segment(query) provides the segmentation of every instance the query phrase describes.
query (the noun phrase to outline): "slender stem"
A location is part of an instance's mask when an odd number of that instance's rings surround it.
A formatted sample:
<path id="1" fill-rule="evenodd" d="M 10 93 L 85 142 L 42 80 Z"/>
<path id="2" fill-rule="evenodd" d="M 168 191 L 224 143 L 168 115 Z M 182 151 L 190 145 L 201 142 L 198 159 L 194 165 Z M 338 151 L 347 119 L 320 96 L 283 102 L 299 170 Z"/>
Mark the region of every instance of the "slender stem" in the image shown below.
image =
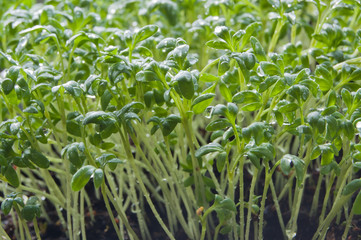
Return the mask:
<path id="1" fill-rule="evenodd" d="M 319 174 L 319 178 L 318 179 L 316 188 L 312 203 L 311 207 L 310 214 L 311 217 L 315 216 L 315 215 L 317 212 L 319 199 L 319 195 L 323 178 L 323 175 Z"/>
<path id="2" fill-rule="evenodd" d="M 353 211 L 351 210 L 350 214 L 347 219 L 346 222 L 346 224 L 344 232 L 342 236 L 342 240 L 346 240 L 347 238 L 348 233 L 350 228 L 352 224 L 352 220 L 354 215 Z"/>
<path id="3" fill-rule="evenodd" d="M 244 158 L 243 154 L 244 144 L 243 140 L 241 143 L 237 129 L 235 124 L 232 124 L 232 126 L 234 133 L 236 141 L 237 147 L 238 156 L 236 158 L 234 164 L 234 168 L 236 165 L 236 161 L 240 160 L 239 161 L 238 168 L 239 166 L 239 198 L 240 208 L 239 212 L 240 216 L 239 215 L 240 221 L 240 239 L 244 239 L 245 236 L 244 231 L 244 202 L 244 173 L 243 175 L 244 167 Z M 234 184 L 233 183 L 233 175 L 234 171 L 231 167 L 231 172 L 232 180 L 230 183 Z M 234 186 L 230 185 L 232 189 L 232 199 L 233 197 L 233 187 Z M 237 230 L 235 233 L 235 237 L 237 238 Z"/>
<path id="4" fill-rule="evenodd" d="M 123 239 L 123 237 L 121 236 L 119 228 L 115 220 L 115 218 L 112 211 L 109 203 L 108 198 L 106 194 L 105 187 L 106 187 L 104 182 L 103 182 L 101 187 L 101 191 L 105 205 L 111 220 L 114 228 L 118 237 L 119 240 Z"/>
<path id="5" fill-rule="evenodd" d="M 249 197 L 248 204 L 248 209 L 246 222 L 246 226 L 245 239 L 249 239 L 250 228 L 252 211 L 253 199 L 254 195 L 254 191 L 258 176 L 258 170 L 254 165 L 253 167 L 253 174 L 251 184 Z"/>
<path id="6" fill-rule="evenodd" d="M 1 236 L 2 236 L 4 240 L 12 240 L 10 238 L 4 229 L 1 223 L 0 225 L 0 230 Z"/>
<path id="7" fill-rule="evenodd" d="M 82 240 L 86 240 L 86 234 L 85 223 L 84 206 L 84 201 L 85 195 L 84 197 L 85 193 L 84 195 L 85 190 L 83 188 L 80 193 L 80 222 L 81 226 Z"/>
<path id="8" fill-rule="evenodd" d="M 319 11 L 317 23 L 316 22 L 314 34 L 319 34 L 322 29 L 322 27 L 326 21 L 327 21 L 328 17 L 336 7 L 342 0 L 337 0 L 331 4 L 331 3 L 327 6 L 325 10 L 321 12 L 320 10 L 320 6 L 318 6 Z M 309 48 L 313 48 L 316 42 L 316 39 L 313 37 L 311 41 L 311 47 Z"/>
<path id="9" fill-rule="evenodd" d="M 41 196 L 43 196 L 52 202 L 61 206 L 61 207 L 65 207 L 66 206 L 61 204 L 64 204 L 60 202 L 59 199 L 50 194 L 44 192 L 40 190 L 33 188 L 22 185 L 20 185 L 19 188 L 20 189 L 31 192 L 37 194 Z"/>
<path id="10" fill-rule="evenodd" d="M 40 232 L 37 220 L 35 217 L 33 220 L 34 229 L 37 239 L 37 240 L 41 240 Z"/>
<path id="11" fill-rule="evenodd" d="M 78 238 L 79 234 L 79 219 L 78 204 L 78 200 L 79 196 L 78 192 L 73 192 L 74 199 L 73 204 L 72 211 L 72 215 L 73 223 L 72 221 L 73 231 L 73 238 L 76 240 L 80 238 Z"/>
<path id="12" fill-rule="evenodd" d="M 139 185 L 153 213 L 155 217 L 158 221 L 162 228 L 170 239 L 175 240 L 174 236 L 172 234 L 169 230 L 160 216 L 153 203 L 150 197 L 150 195 L 144 184 L 144 183 L 140 175 L 138 167 L 135 163 L 135 160 L 131 152 L 129 142 L 124 139 L 124 137 L 122 137 L 123 144 L 129 161 L 135 176 L 139 183 Z M 121 133 L 121 129 L 117 126 L 119 132 Z"/>
<path id="13" fill-rule="evenodd" d="M 321 213 L 319 218 L 319 222 L 321 222 L 325 219 L 324 218 L 326 212 L 327 204 L 329 200 L 329 196 L 332 188 L 335 177 L 335 175 L 333 172 L 328 182 L 327 189 L 326 187 L 326 192 L 324 198 Z"/>
<path id="14" fill-rule="evenodd" d="M 21 213 L 18 205 L 16 204 L 13 205 L 18 216 L 18 222 L 20 223 L 19 227 L 21 231 L 20 230 L 20 234 L 23 234 L 21 228 L 22 228 L 21 225 L 22 225 L 25 231 L 26 238 L 28 239 L 32 239 L 30 233 L 29 228 L 25 221 L 25 220 L 20 217 L 21 215 Z"/>
<path id="15" fill-rule="evenodd" d="M 312 239 L 313 240 L 320 239 L 324 239 L 327 231 L 332 221 L 337 214 L 344 205 L 345 204 L 347 203 L 352 196 L 352 194 L 350 194 L 346 196 L 342 196 L 336 200 L 330 212 L 324 221 L 320 222 L 318 229 L 317 229 L 315 234 Z"/>
<path id="16" fill-rule="evenodd" d="M 280 161 L 277 161 L 270 171 L 269 169 L 269 165 L 268 161 L 266 161 L 264 162 L 265 168 L 265 183 L 262 196 L 260 211 L 259 218 L 259 227 L 258 232 L 259 230 L 258 238 L 259 240 L 263 240 L 263 233 L 264 217 L 265 203 L 267 196 L 268 189 L 271 181 L 272 180 L 272 176 L 275 170 L 278 166 L 280 163 Z"/>
<path id="17" fill-rule="evenodd" d="M 310 158 L 312 150 L 312 141 L 309 141 L 307 145 L 307 150 L 306 155 L 304 159 L 305 164 L 304 166 L 304 170 L 302 182 L 296 188 L 292 207 L 291 218 L 287 225 L 288 235 L 292 237 L 296 232 L 297 230 L 297 221 L 300 208 L 303 195 L 304 185 L 305 183 L 307 170 L 311 159 Z M 304 139 L 304 135 L 302 135 L 300 148 L 301 148 L 303 143 L 302 143 Z M 299 157 L 302 158 L 303 152 L 304 151 L 300 151 L 299 153 Z M 301 181 L 299 180 L 297 179 L 297 181 Z"/>
<path id="18" fill-rule="evenodd" d="M 281 18 L 277 20 L 277 24 L 275 29 L 275 33 L 274 31 L 268 50 L 268 53 L 273 52 L 275 48 L 281 32 L 281 30 L 285 22 L 283 18 Z"/>
<path id="19" fill-rule="evenodd" d="M 276 191 L 273 182 L 273 181 L 271 178 L 270 186 L 272 194 L 273 202 L 274 200 L 276 210 L 280 225 L 284 239 L 287 239 L 286 231 L 285 230 L 285 226 L 282 215 L 281 209 L 278 201 Z"/>
<path id="20" fill-rule="evenodd" d="M 203 215 L 204 216 L 200 216 L 201 224 L 202 228 L 200 240 L 204 240 L 207 226 L 207 222 L 206 220 L 208 215 L 214 210 L 214 206 L 212 206 L 206 210 Z"/>
<path id="21" fill-rule="evenodd" d="M 128 220 L 124 214 L 124 213 L 121 209 L 117 202 L 114 199 L 112 194 L 106 185 L 105 184 L 105 189 L 107 196 L 108 194 L 109 199 L 112 203 L 117 212 L 121 219 L 123 224 L 124 224 L 128 232 L 131 236 L 133 239 L 138 240 L 140 239 L 138 237 L 132 228 L 131 227 Z"/>
<path id="22" fill-rule="evenodd" d="M 266 162 L 265 165 L 265 172 L 266 176 L 265 179 L 265 183 L 262 196 L 260 211 L 259 216 L 259 233 L 258 238 L 259 240 L 263 240 L 263 228 L 264 218 L 265 202 L 267 197 L 267 193 L 271 178 L 268 167 L 268 162 Z"/>
<path id="23" fill-rule="evenodd" d="M 219 233 L 220 229 L 223 225 L 224 224 L 218 224 L 215 229 L 213 240 L 217 240 L 218 238 Z"/>
<path id="24" fill-rule="evenodd" d="M 200 76 L 204 73 L 209 69 L 213 67 L 214 65 L 219 64 L 217 63 L 221 60 L 218 58 L 209 63 L 204 67 L 200 73 Z"/>
<path id="25" fill-rule="evenodd" d="M 193 168 L 193 175 L 194 175 L 196 191 L 194 191 L 200 195 L 196 195 L 196 198 L 201 206 L 206 204 L 205 194 L 205 191 L 201 174 L 200 169 L 197 158 L 195 156 L 195 150 L 192 138 L 191 128 L 190 127 L 188 118 L 183 118 L 183 124 L 185 131 L 187 140 L 191 155 Z"/>
<path id="26" fill-rule="evenodd" d="M 353 64 L 357 65 L 361 64 L 361 57 L 357 57 L 355 58 L 346 60 L 346 61 L 339 63 L 333 66 L 333 67 L 335 70 L 339 70 L 343 68 L 342 67 L 346 64 Z"/>

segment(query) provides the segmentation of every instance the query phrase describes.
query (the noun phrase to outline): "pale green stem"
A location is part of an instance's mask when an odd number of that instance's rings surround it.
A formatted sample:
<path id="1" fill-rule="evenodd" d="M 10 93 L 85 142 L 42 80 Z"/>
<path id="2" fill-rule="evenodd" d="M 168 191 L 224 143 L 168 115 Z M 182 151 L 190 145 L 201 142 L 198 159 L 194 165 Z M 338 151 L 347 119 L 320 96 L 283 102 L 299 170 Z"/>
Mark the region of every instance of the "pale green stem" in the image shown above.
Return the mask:
<path id="1" fill-rule="evenodd" d="M 115 218 L 112 211 L 109 203 L 108 198 L 105 191 L 105 187 L 106 187 L 104 182 L 103 182 L 101 187 L 101 191 L 106 208 L 110 217 L 112 223 L 117 235 L 119 240 L 121 240 L 124 238 L 121 235 L 119 228 L 115 220 Z"/>
<path id="2" fill-rule="evenodd" d="M 266 160 L 264 164 L 265 166 L 265 185 L 264 185 L 262 197 L 260 210 L 259 217 L 259 224 L 258 233 L 259 231 L 258 238 L 259 240 L 263 240 L 263 233 L 264 217 L 265 203 L 267 196 L 268 189 L 271 181 L 272 180 L 272 176 L 274 172 L 280 163 L 280 161 L 277 161 L 270 171 L 269 168 L 269 164 Z"/>
<path id="3" fill-rule="evenodd" d="M 114 199 L 112 194 L 106 186 L 105 184 L 105 189 L 107 196 L 108 194 L 109 199 L 112 203 L 118 214 L 121 219 L 122 222 L 125 226 L 132 239 L 137 240 L 139 240 L 138 236 L 136 234 L 132 228 L 131 227 L 128 220 L 125 215 L 121 208 L 118 204 Z"/>
<path id="4" fill-rule="evenodd" d="M 150 195 L 144 184 L 144 183 L 139 172 L 138 166 L 136 164 L 132 154 L 130 150 L 130 146 L 128 140 L 127 142 L 123 136 L 122 137 L 122 132 L 118 125 L 117 127 L 120 134 L 121 134 L 124 147 L 126 153 L 134 174 L 139 183 L 139 186 L 151 209 L 155 217 L 158 221 L 162 228 L 170 239 L 175 240 L 174 236 L 172 234 L 169 230 L 160 216 L 153 203 L 150 197 Z"/>
<path id="5" fill-rule="evenodd" d="M 85 190 L 83 188 L 80 193 L 80 222 L 81 226 L 82 240 L 86 240 L 86 234 L 85 223 L 84 206 L 84 201 L 85 195 L 84 197 L 85 193 L 84 195 Z"/>
<path id="6" fill-rule="evenodd" d="M 318 179 L 316 188 L 312 203 L 311 207 L 310 214 L 311 217 L 315 216 L 317 212 L 319 199 L 319 194 L 321 189 L 322 179 L 323 181 L 323 177 L 320 173 Z"/>
<path id="7" fill-rule="evenodd" d="M 273 182 L 272 178 L 270 184 L 270 190 L 271 188 L 272 195 L 275 205 L 276 210 L 280 225 L 284 239 L 287 239 L 286 231 L 285 230 L 285 226 L 282 215 L 281 209 L 278 201 L 276 191 Z"/>
<path id="8" fill-rule="evenodd" d="M 34 229 L 36 236 L 37 240 L 41 240 L 40 232 L 37 220 L 35 217 L 33 220 Z"/>
<path id="9" fill-rule="evenodd" d="M 344 232 L 342 236 L 342 240 L 346 240 L 347 238 L 348 233 L 350 228 L 352 224 L 352 220 L 354 215 L 353 211 L 351 209 L 351 212 L 346 221 L 346 224 Z"/>
<path id="10" fill-rule="evenodd" d="M 346 196 L 340 196 L 340 198 L 336 199 L 336 200 L 331 210 L 324 221 L 320 222 L 319 225 L 318 229 L 317 229 L 315 234 L 312 239 L 313 240 L 320 239 L 324 239 L 327 231 L 332 221 L 340 210 L 341 210 L 345 203 L 346 204 L 352 196 L 352 194 L 350 194 Z"/>
<path id="11" fill-rule="evenodd" d="M 329 200 L 329 197 L 331 189 L 332 188 L 335 177 L 335 175 L 333 172 L 328 182 L 328 184 L 326 190 L 325 196 L 323 202 L 321 213 L 319 218 L 319 222 L 321 222 L 325 219 L 324 218 L 326 212 L 327 204 Z"/>
<path id="12" fill-rule="evenodd" d="M 281 32 L 281 30 L 284 24 L 284 22 L 283 18 L 281 18 L 277 20 L 277 24 L 275 29 L 275 33 L 274 31 L 268 50 L 268 54 L 269 53 L 273 52 L 275 48 Z"/>
<path id="13" fill-rule="evenodd" d="M 250 194 L 249 195 L 248 208 L 246 224 L 245 239 L 249 239 L 250 227 L 251 221 L 252 209 L 254 193 L 255 186 L 257 181 L 258 174 L 258 170 L 254 165 L 253 168 L 253 173 L 250 190 L 249 189 Z"/>

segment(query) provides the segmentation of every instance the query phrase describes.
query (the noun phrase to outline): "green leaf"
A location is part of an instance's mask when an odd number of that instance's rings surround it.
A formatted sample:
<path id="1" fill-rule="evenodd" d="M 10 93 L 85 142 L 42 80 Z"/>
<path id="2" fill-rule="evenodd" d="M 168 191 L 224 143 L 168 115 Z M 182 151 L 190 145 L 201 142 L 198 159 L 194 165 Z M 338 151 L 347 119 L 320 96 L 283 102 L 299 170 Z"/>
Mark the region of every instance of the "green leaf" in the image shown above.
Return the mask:
<path id="1" fill-rule="evenodd" d="M 108 113 L 101 111 L 95 111 L 91 112 L 88 112 L 85 116 L 83 120 L 83 125 L 85 125 L 93 123 L 98 124 L 100 123 L 107 118 L 109 118 L 110 117 Z"/>
<path id="2" fill-rule="evenodd" d="M 224 84 L 221 80 L 219 83 L 219 89 L 221 94 L 227 102 L 231 102 L 232 100 L 232 94 L 230 90 L 229 89 L 226 84 Z"/>
<path id="3" fill-rule="evenodd" d="M 251 53 L 245 52 L 241 54 L 241 58 L 243 61 L 247 69 L 248 70 L 252 70 L 255 65 L 256 61 L 255 55 Z"/>
<path id="4" fill-rule="evenodd" d="M 355 179 L 353 180 L 345 186 L 342 192 L 342 195 L 348 195 L 353 193 L 361 188 L 361 179 Z"/>
<path id="5" fill-rule="evenodd" d="M 173 131 L 177 124 L 181 122 L 181 118 L 179 116 L 172 114 L 162 120 L 161 122 L 162 128 L 162 132 L 164 136 L 167 136 Z"/>
<path id="6" fill-rule="evenodd" d="M 260 158 L 256 156 L 256 154 L 251 153 L 253 152 L 249 152 L 248 151 L 247 156 L 250 160 L 253 165 L 259 170 L 261 169 L 261 165 Z"/>
<path id="7" fill-rule="evenodd" d="M 241 49 L 243 49 L 249 41 L 249 40 L 254 32 L 255 32 L 257 28 L 261 26 L 261 23 L 259 22 L 254 22 L 250 24 L 249 24 L 245 30 L 245 33 L 242 38 L 242 42 L 240 48 Z"/>
<path id="8" fill-rule="evenodd" d="M 160 79 L 156 73 L 152 71 L 144 70 L 139 72 L 136 75 L 136 80 L 142 82 L 159 81 L 160 81 Z"/>
<path id="9" fill-rule="evenodd" d="M 7 166 L 5 171 L 4 174 L 5 177 L 10 184 L 16 188 L 18 187 L 20 183 L 19 184 L 19 179 L 16 172 L 12 166 Z"/>
<path id="10" fill-rule="evenodd" d="M 6 78 L 1 82 L 1 86 L 3 91 L 5 95 L 8 95 L 14 88 L 15 84 L 11 79 L 7 78 Z"/>
<path id="11" fill-rule="evenodd" d="M 321 150 L 319 146 L 315 146 L 317 147 L 314 147 L 313 151 L 312 149 L 311 158 L 312 160 L 318 158 L 321 154 Z"/>
<path id="12" fill-rule="evenodd" d="M 277 122 L 279 126 L 283 126 L 284 120 L 282 113 L 278 112 L 280 111 L 274 110 L 273 112 Z"/>
<path id="13" fill-rule="evenodd" d="M 237 210 L 235 203 L 230 198 L 226 198 L 223 200 L 221 200 L 217 205 L 216 202 L 214 206 L 218 209 L 226 210 L 236 212 Z"/>
<path id="14" fill-rule="evenodd" d="M 32 221 L 36 216 L 40 217 L 40 205 L 27 205 L 21 210 L 21 214 L 24 219 L 28 221 Z"/>
<path id="15" fill-rule="evenodd" d="M 187 99 L 192 99 L 194 95 L 194 84 L 193 82 L 191 73 L 187 71 L 181 71 L 176 75 L 174 80 L 178 83 L 178 86 L 183 96 Z"/>
<path id="16" fill-rule="evenodd" d="M 287 90 L 287 94 L 291 95 L 293 97 L 297 100 L 299 104 L 306 101 L 309 95 L 309 91 L 308 88 L 302 85 L 298 84 L 292 86 Z"/>
<path id="17" fill-rule="evenodd" d="M 158 26 L 154 25 L 147 25 L 142 28 L 134 35 L 134 39 L 133 46 L 134 46 L 141 41 L 142 41 L 150 37 L 155 34 L 158 30 Z"/>
<path id="18" fill-rule="evenodd" d="M 285 83 L 284 79 L 279 79 L 273 87 L 270 94 L 272 98 L 273 97 L 276 96 L 282 92 L 286 87 L 286 83 Z"/>
<path id="19" fill-rule="evenodd" d="M 238 109 L 239 110 L 237 105 L 231 102 L 229 102 L 228 104 L 227 102 L 227 107 L 228 111 L 234 119 L 235 119 L 238 113 Z"/>
<path id="20" fill-rule="evenodd" d="M 225 116 L 228 114 L 228 109 L 225 105 L 221 104 L 218 104 L 212 108 L 211 115 L 212 116 L 216 115 Z"/>
<path id="21" fill-rule="evenodd" d="M 35 217 L 40 217 L 40 204 L 38 204 L 36 203 L 40 200 L 35 196 L 33 196 L 29 198 L 26 204 L 22 210 L 21 209 L 21 214 L 24 219 L 28 221 L 32 221 Z"/>
<path id="22" fill-rule="evenodd" d="M 218 154 L 216 158 L 216 165 L 218 172 L 222 172 L 222 170 L 223 170 L 226 163 L 227 158 L 227 154 L 226 152 L 222 152 Z"/>
<path id="23" fill-rule="evenodd" d="M 330 90 L 333 86 L 333 79 L 331 75 L 326 68 L 322 67 L 317 68 L 315 72 L 316 74 L 317 75 L 319 73 L 322 75 L 320 76 L 316 76 L 315 78 L 315 81 L 318 83 L 320 90 L 325 92 L 326 91 Z"/>
<path id="24" fill-rule="evenodd" d="M 357 196 L 355 200 L 353 205 L 352 212 L 357 215 L 360 215 L 361 213 L 361 191 L 360 191 Z"/>
<path id="25" fill-rule="evenodd" d="M 347 120 L 346 119 L 343 123 L 343 131 L 346 137 L 350 140 L 352 140 L 355 136 L 355 129 L 351 121 Z"/>
<path id="26" fill-rule="evenodd" d="M 280 166 L 282 171 L 287 175 L 289 175 L 292 167 L 291 165 L 292 163 L 296 171 L 296 179 L 297 177 L 298 187 L 302 183 L 304 170 L 304 161 L 296 156 L 295 155 L 287 154 L 281 158 Z"/>
<path id="27" fill-rule="evenodd" d="M 229 120 L 225 118 L 222 118 L 215 120 L 211 122 L 207 125 L 205 129 L 210 132 L 219 130 L 223 129 L 227 127 L 231 127 L 233 125 L 228 121 Z"/>
<path id="28" fill-rule="evenodd" d="M 349 77 L 348 80 L 348 82 L 353 81 L 360 80 L 361 78 L 361 68 L 359 68 L 354 71 L 352 73 Z"/>
<path id="29" fill-rule="evenodd" d="M 269 62 L 262 61 L 264 62 L 260 62 L 260 65 L 265 74 L 269 75 L 270 76 L 277 75 L 281 75 L 281 71 L 279 67 L 276 64 Z"/>
<path id="30" fill-rule="evenodd" d="M 258 39 L 252 36 L 251 35 L 250 40 L 251 44 L 255 55 L 259 62 L 266 61 L 267 61 L 267 58 L 264 50 L 262 46 L 258 40 Z"/>
<path id="31" fill-rule="evenodd" d="M 271 77 L 266 77 L 266 79 L 262 82 L 260 84 L 259 88 L 259 92 L 261 93 L 267 90 L 268 89 L 280 79 L 279 76 L 269 76 Z"/>
<path id="32" fill-rule="evenodd" d="M 276 105 L 279 112 L 284 113 L 289 113 L 293 112 L 299 108 L 299 106 L 295 103 L 291 102 L 291 103 L 286 100 L 282 100 Z"/>
<path id="33" fill-rule="evenodd" d="M 50 164 L 50 162 L 48 158 L 41 153 L 34 149 L 28 149 L 24 151 L 24 153 L 27 159 L 31 161 L 36 165 L 41 168 L 45 168 L 43 169 L 49 168 Z"/>
<path id="34" fill-rule="evenodd" d="M 156 48 L 159 49 L 174 48 L 176 45 L 177 40 L 174 38 L 166 38 L 162 40 L 157 44 Z"/>
<path id="35" fill-rule="evenodd" d="M 220 144 L 216 143 L 210 143 L 210 144 L 202 146 L 196 151 L 195 156 L 198 158 L 203 156 L 209 153 L 216 152 L 223 152 L 225 151 L 223 147 Z"/>
<path id="36" fill-rule="evenodd" d="M 215 35 L 223 40 L 229 44 L 231 44 L 231 36 L 229 32 L 229 29 L 225 26 L 217 26 L 214 31 Z"/>
<path id="37" fill-rule="evenodd" d="M 321 114 L 323 116 L 327 116 L 332 114 L 336 111 L 338 107 L 334 105 L 329 107 L 328 107 L 323 110 Z"/>
<path id="38" fill-rule="evenodd" d="M 330 92 L 330 93 L 327 99 L 327 107 L 335 106 L 337 101 L 337 95 L 335 91 L 333 90 L 331 91 Z"/>
<path id="39" fill-rule="evenodd" d="M 232 227 L 231 225 L 225 225 L 227 226 L 223 226 L 219 232 L 220 233 L 223 235 L 225 235 L 231 232 L 233 228 Z"/>
<path id="40" fill-rule="evenodd" d="M 342 99 L 348 109 L 351 109 L 353 101 L 352 98 L 351 94 L 348 90 L 344 88 L 344 89 L 341 90 L 341 93 Z"/>
<path id="41" fill-rule="evenodd" d="M 330 164 L 334 158 L 334 153 L 330 150 L 332 149 L 324 149 L 322 152 L 321 163 L 322 167 L 324 165 Z"/>
<path id="42" fill-rule="evenodd" d="M 73 176 L 71 182 L 71 186 L 73 191 L 79 191 L 89 182 L 90 178 L 93 174 L 96 168 L 93 166 L 88 165 L 80 168 Z"/>
<path id="43" fill-rule="evenodd" d="M 242 134 L 246 141 L 247 142 L 249 142 L 251 137 L 253 136 L 254 139 L 256 144 L 257 145 L 261 144 L 264 139 L 264 135 L 265 129 L 264 123 L 259 122 L 255 122 L 250 125 L 249 126 L 242 129 Z"/>
<path id="44" fill-rule="evenodd" d="M 216 49 L 231 50 L 231 49 L 227 42 L 226 42 L 222 40 L 211 40 L 207 42 L 206 43 L 205 45 L 212 48 Z"/>
<path id="45" fill-rule="evenodd" d="M 251 148 L 249 151 L 249 152 L 253 154 L 257 157 L 259 158 L 263 158 L 263 159 L 268 161 L 273 159 L 274 157 L 274 149 L 272 144 L 268 143 L 263 143 L 259 146 L 256 146 Z"/>
<path id="46" fill-rule="evenodd" d="M 12 208 L 13 204 L 13 202 L 14 200 L 10 198 L 6 198 L 2 203 L 1 205 L 1 209 L 4 214 L 4 215 L 8 215 L 10 212 Z"/>
<path id="47" fill-rule="evenodd" d="M 214 98 L 215 94 L 213 93 L 205 93 L 207 94 L 203 94 L 194 99 L 192 103 L 192 109 L 194 113 L 195 114 L 199 114 L 204 112 L 206 108 L 210 105 Z"/>
<path id="48" fill-rule="evenodd" d="M 72 80 L 71 80 L 62 85 L 67 92 L 75 98 L 79 98 L 83 93 L 83 91 L 80 87 L 78 83 Z"/>
<path id="49" fill-rule="evenodd" d="M 103 182 L 104 180 L 104 173 L 102 169 L 96 169 L 94 172 L 94 177 L 93 175 L 94 183 L 95 188 L 99 188 Z"/>
<path id="50" fill-rule="evenodd" d="M 72 144 L 68 147 L 67 152 L 67 157 L 72 164 L 78 168 L 80 168 L 83 164 L 83 159 L 80 158 L 79 153 L 77 146 L 78 145 Z"/>
<path id="51" fill-rule="evenodd" d="M 167 59 L 173 58 L 177 63 L 180 66 L 182 66 L 187 56 L 189 50 L 189 46 L 184 44 L 184 45 L 177 46 L 177 47 L 168 54 Z"/>
<path id="52" fill-rule="evenodd" d="M 357 152 L 351 156 L 353 157 L 353 158 L 358 161 L 361 161 L 361 152 Z"/>
<path id="53" fill-rule="evenodd" d="M 262 107 L 261 96 L 258 92 L 249 90 L 245 90 L 234 95 L 231 101 L 240 104 L 242 104 L 241 110 L 246 111 L 255 111 Z"/>
<path id="54" fill-rule="evenodd" d="M 208 73 L 204 73 L 200 75 L 199 80 L 199 81 L 206 82 L 214 82 L 219 80 L 219 77 L 213 75 Z"/>
<path id="55" fill-rule="evenodd" d="M 337 177 L 338 175 L 339 177 L 341 170 L 338 164 L 334 161 L 333 160 L 330 164 L 322 166 L 321 167 L 320 173 L 323 175 L 326 175 L 329 174 L 333 169 L 334 171 Z"/>
<path id="56" fill-rule="evenodd" d="M 230 68 L 230 59 L 228 55 L 223 55 L 219 58 L 218 67 L 218 75 L 221 76 L 225 74 Z"/>

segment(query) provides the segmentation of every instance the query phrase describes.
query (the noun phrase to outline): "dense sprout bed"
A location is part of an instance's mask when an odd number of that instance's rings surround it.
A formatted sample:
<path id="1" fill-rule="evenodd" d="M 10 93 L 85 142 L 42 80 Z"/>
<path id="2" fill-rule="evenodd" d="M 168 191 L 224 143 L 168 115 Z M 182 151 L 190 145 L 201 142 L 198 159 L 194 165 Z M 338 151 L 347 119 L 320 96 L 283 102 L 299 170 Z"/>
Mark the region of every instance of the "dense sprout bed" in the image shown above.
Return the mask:
<path id="1" fill-rule="evenodd" d="M 57 239 L 49 234 L 55 230 L 61 239 L 198 239 L 360 239 L 361 205 L 361 145 L 359 136 L 361 131 L 361 30 L 360 2 L 355 0 L 316 1 L 270 0 L 266 1 L 136 0 L 108 1 L 90 0 L 0 1 L 0 148 L 2 220 L 0 235 L 3 239 Z"/>

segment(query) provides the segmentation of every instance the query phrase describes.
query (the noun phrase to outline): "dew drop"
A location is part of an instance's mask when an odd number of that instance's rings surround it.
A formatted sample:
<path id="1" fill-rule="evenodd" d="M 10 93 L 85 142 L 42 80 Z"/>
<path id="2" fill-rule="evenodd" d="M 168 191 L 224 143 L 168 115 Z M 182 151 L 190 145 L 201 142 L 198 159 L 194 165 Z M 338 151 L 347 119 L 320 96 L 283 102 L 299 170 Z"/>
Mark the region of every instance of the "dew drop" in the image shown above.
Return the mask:
<path id="1" fill-rule="evenodd" d="M 361 134 L 361 121 L 358 121 L 356 124 L 357 131 L 358 130 Z"/>

